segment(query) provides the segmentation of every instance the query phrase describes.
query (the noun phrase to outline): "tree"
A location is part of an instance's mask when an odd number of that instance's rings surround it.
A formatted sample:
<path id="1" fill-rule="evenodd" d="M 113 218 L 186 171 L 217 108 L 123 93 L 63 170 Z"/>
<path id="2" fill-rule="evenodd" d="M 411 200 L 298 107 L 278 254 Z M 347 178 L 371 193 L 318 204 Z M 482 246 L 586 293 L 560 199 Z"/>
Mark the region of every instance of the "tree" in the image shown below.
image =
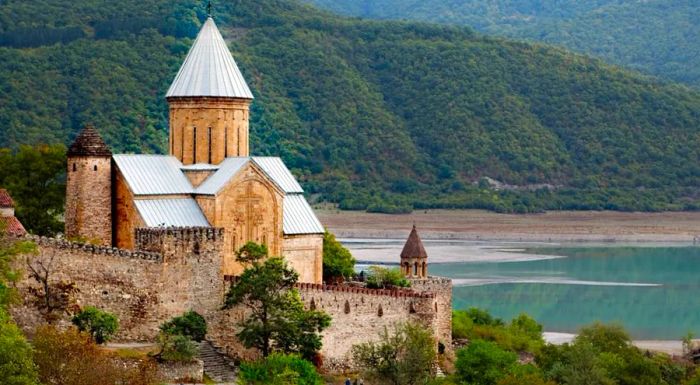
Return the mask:
<path id="1" fill-rule="evenodd" d="M 278 353 L 274 353 L 264 359 L 254 362 L 243 363 L 240 368 L 239 381 L 242 385 L 320 385 L 324 384 L 322 379 L 312 364 L 296 355 L 286 355 Z"/>
<path id="2" fill-rule="evenodd" d="M 286 264 L 283 258 L 277 257 L 267 258 L 266 251 L 251 258 L 251 253 L 244 254 L 243 248 L 239 255 L 245 256 L 241 260 L 248 264 L 240 278 L 232 284 L 226 296 L 224 307 L 244 306 L 250 311 L 250 315 L 240 323 L 241 330 L 237 335 L 246 347 L 254 347 L 260 350 L 265 358 L 275 351 L 290 353 L 300 353 L 305 358 L 310 360 L 321 347 L 320 332 L 330 325 L 330 317 L 321 311 L 305 309 L 298 292 L 294 287 L 298 279 L 298 274 Z M 248 251 L 261 249 L 249 244 L 243 247 Z"/>
<path id="3" fill-rule="evenodd" d="M 38 385 L 38 378 L 37 369 L 32 359 L 32 348 L 26 340 L 17 326 L 11 320 L 8 314 L 0 307 L 0 383 L 7 385 Z"/>
<path id="4" fill-rule="evenodd" d="M 40 285 L 39 288 L 31 287 L 28 289 L 33 298 L 33 303 L 42 314 L 47 322 L 54 322 L 64 314 L 70 314 L 74 312 L 77 307 L 74 296 L 79 290 L 74 283 L 65 281 L 53 282 L 52 276 L 55 272 L 53 264 L 55 259 L 55 252 L 50 252 L 40 251 L 34 258 L 26 257 L 26 265 L 29 271 L 29 277 L 35 280 Z"/>
<path id="5" fill-rule="evenodd" d="M 5 234 L 4 224 L 0 221 L 0 310 L 12 301 L 16 299 L 16 294 L 12 284 L 17 281 L 19 277 L 19 273 L 11 267 L 18 255 L 30 254 L 36 252 L 36 246 L 33 242 L 20 240 L 9 237 Z"/>
<path id="6" fill-rule="evenodd" d="M 0 186 L 6 187 L 11 193 L 17 204 L 16 213 L 18 218 L 29 232 L 41 235 L 52 235 L 63 230 L 63 225 L 58 219 L 63 212 L 65 199 L 65 178 L 66 148 L 62 145 L 46 145 L 28 146 L 22 145 L 16 153 L 0 149 Z"/>
<path id="7" fill-rule="evenodd" d="M 162 332 L 157 336 L 157 341 L 161 351 L 157 355 L 158 358 L 167 361 L 176 361 L 189 362 L 196 356 L 198 351 L 197 347 L 189 337 L 181 334 L 170 334 Z"/>
<path id="8" fill-rule="evenodd" d="M 466 348 L 460 349 L 457 353 L 456 372 L 459 379 L 464 382 L 475 385 L 494 385 L 508 374 L 517 361 L 517 354 L 502 349 L 492 342 L 481 340 L 472 340 Z"/>
<path id="9" fill-rule="evenodd" d="M 385 328 L 378 342 L 370 342 L 357 345 L 352 347 L 352 355 L 356 364 L 363 369 L 378 382 L 395 385 L 401 385 L 424 384 L 431 376 L 436 356 L 436 343 L 430 331 L 420 325 L 412 323 L 406 323 L 398 326 L 391 335 Z"/>
<path id="10" fill-rule="evenodd" d="M 323 245 L 323 279 L 327 282 L 334 282 L 341 281 L 345 278 L 352 276 L 354 273 L 354 266 L 356 261 L 348 249 L 343 246 L 340 242 L 336 240 L 335 235 L 326 230 L 324 234 Z"/>
<path id="11" fill-rule="evenodd" d="M 381 289 L 393 287 L 410 287 L 410 282 L 406 279 L 398 268 L 390 269 L 378 266 L 370 266 L 368 275 L 366 279 L 367 287 L 372 288 Z"/>
<path id="12" fill-rule="evenodd" d="M 115 315 L 91 306 L 87 306 L 72 318 L 72 322 L 80 331 L 89 333 L 97 344 L 102 344 L 110 340 L 117 330 L 119 325 L 118 319 Z"/>
<path id="13" fill-rule="evenodd" d="M 175 317 L 160 326 L 160 330 L 166 334 L 177 335 L 183 335 L 188 337 L 197 342 L 201 342 L 205 338 L 207 331 L 207 326 L 206 321 L 203 316 L 192 310 L 190 310 L 181 316 Z"/>

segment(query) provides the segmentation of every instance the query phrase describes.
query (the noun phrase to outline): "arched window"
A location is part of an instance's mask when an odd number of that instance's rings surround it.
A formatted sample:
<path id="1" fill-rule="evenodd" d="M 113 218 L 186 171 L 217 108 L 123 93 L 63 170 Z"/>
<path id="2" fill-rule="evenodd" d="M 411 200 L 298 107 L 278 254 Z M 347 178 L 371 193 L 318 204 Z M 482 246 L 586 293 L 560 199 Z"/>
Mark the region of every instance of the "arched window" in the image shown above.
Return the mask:
<path id="1" fill-rule="evenodd" d="M 419 267 L 418 262 L 415 262 L 414 265 L 414 274 L 412 275 L 417 276 L 419 275 Z"/>
<path id="2" fill-rule="evenodd" d="M 211 164 L 212 154 L 212 128 L 210 127 L 208 127 L 208 159 L 207 163 Z"/>
<path id="3" fill-rule="evenodd" d="M 404 262 L 403 267 L 403 273 L 406 275 L 410 275 L 410 266 L 408 262 Z"/>
<path id="4" fill-rule="evenodd" d="M 94 171 L 97 171 L 98 169 L 97 165 L 94 165 L 93 168 Z"/>
<path id="5" fill-rule="evenodd" d="M 193 130 L 193 163 L 197 163 L 197 127 L 194 127 Z"/>
<path id="6" fill-rule="evenodd" d="M 77 169 L 76 163 L 73 163 L 72 167 L 72 171 L 74 172 L 78 170 Z"/>

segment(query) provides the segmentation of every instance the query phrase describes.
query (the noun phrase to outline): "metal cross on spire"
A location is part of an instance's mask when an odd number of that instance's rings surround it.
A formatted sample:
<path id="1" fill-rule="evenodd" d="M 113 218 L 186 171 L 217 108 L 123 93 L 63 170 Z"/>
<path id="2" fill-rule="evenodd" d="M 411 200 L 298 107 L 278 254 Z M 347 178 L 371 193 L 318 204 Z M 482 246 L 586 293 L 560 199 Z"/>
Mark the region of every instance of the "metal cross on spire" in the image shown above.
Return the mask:
<path id="1" fill-rule="evenodd" d="M 210 18 L 212 14 L 212 12 L 211 14 L 212 6 L 211 0 L 209 0 L 207 6 L 207 14 Z"/>

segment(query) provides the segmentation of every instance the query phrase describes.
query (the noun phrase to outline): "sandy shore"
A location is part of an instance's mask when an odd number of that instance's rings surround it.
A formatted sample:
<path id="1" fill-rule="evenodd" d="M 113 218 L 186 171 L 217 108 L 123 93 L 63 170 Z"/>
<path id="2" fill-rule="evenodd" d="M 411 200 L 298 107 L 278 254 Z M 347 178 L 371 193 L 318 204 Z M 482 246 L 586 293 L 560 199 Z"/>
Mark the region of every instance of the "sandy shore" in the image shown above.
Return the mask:
<path id="1" fill-rule="evenodd" d="M 416 211 L 412 214 L 400 215 L 374 214 L 333 210 L 317 210 L 320 221 L 340 238 L 388 238 L 405 239 L 413 224 L 417 225 L 424 239 L 452 239 L 482 241 L 568 242 L 671 242 L 692 243 L 696 240 L 700 241 L 700 212 L 645 213 L 597 212 L 580 212 L 566 211 L 519 215 L 509 214 L 501 214 L 480 210 L 438 210 Z"/>
<path id="2" fill-rule="evenodd" d="M 683 346 L 681 341 L 677 340 L 637 340 L 632 343 L 640 349 L 645 350 L 664 353 L 672 355 L 683 355 Z M 575 337 L 575 334 L 563 333 L 546 332 L 542 334 L 546 342 L 559 345 L 572 342 Z"/>

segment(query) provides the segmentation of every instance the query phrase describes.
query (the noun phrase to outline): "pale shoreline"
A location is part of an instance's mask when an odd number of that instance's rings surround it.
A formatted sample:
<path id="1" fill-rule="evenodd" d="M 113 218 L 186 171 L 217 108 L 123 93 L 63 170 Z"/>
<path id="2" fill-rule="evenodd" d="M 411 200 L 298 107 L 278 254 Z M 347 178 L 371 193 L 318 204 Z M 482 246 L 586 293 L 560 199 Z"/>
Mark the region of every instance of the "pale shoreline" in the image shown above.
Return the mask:
<path id="1" fill-rule="evenodd" d="M 679 356 L 683 354 L 683 346 L 682 341 L 678 340 L 636 340 L 631 343 L 642 350 L 645 350 Z M 544 332 L 543 337 L 546 342 L 556 345 L 560 345 L 572 342 L 576 335 L 570 333 L 548 332 Z"/>

